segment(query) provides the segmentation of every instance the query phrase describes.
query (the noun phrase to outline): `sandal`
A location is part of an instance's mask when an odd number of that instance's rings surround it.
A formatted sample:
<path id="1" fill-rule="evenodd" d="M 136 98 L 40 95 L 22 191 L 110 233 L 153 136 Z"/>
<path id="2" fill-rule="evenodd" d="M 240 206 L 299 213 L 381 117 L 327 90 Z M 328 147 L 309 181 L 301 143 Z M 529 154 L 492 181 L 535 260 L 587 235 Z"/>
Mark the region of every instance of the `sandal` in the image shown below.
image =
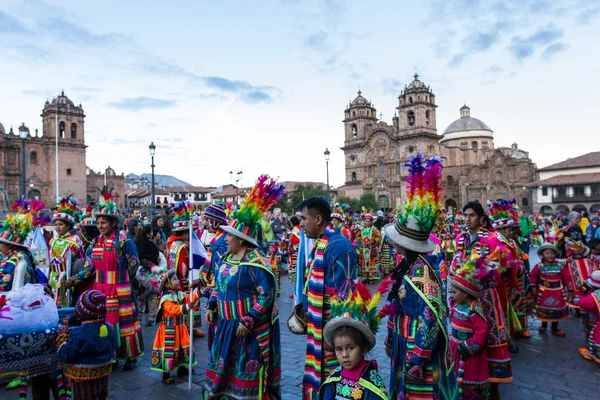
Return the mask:
<path id="1" fill-rule="evenodd" d="M 547 329 L 546 327 L 541 327 L 539 328 L 538 329 L 539 333 L 544 333 L 548 330 Z"/>
<path id="2" fill-rule="evenodd" d="M 592 355 L 591 354 L 588 349 L 584 348 L 580 348 L 579 350 L 579 354 L 586 360 L 588 361 L 592 361 L 593 359 Z"/>
<path id="3" fill-rule="evenodd" d="M 554 330 L 551 332 L 553 336 L 565 337 L 566 335 L 565 331 L 559 330 L 554 331 Z"/>
<path id="4" fill-rule="evenodd" d="M 162 379 L 162 383 L 169 385 L 173 385 L 177 382 L 173 378 L 169 376 L 170 377 L 163 377 Z"/>
<path id="5" fill-rule="evenodd" d="M 520 331 L 516 333 L 516 335 L 517 337 L 526 338 L 528 339 L 531 338 L 531 334 L 529 332 L 525 331 Z"/>

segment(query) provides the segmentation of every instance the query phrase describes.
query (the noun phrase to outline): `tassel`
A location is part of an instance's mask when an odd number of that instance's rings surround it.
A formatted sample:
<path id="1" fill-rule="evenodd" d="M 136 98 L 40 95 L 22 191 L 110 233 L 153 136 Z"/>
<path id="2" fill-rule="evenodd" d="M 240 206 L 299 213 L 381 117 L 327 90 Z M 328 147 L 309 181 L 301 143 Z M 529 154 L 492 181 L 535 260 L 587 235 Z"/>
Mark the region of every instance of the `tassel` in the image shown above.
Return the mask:
<path id="1" fill-rule="evenodd" d="M 107 337 L 108 335 L 107 327 L 104 323 L 100 328 L 100 337 Z"/>

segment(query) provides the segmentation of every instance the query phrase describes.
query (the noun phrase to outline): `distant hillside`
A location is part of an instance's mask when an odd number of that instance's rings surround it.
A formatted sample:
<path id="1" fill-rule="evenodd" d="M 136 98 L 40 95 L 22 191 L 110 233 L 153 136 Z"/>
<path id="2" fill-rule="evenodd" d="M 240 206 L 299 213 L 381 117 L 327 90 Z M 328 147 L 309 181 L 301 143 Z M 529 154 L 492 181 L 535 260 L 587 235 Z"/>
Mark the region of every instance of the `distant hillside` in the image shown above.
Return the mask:
<path id="1" fill-rule="evenodd" d="M 155 175 L 155 182 L 157 186 L 167 186 L 165 187 L 174 186 L 193 186 L 185 181 L 180 180 L 175 177 L 168 175 Z M 139 180 L 144 178 L 150 181 L 153 176 L 149 173 L 138 175 L 131 173 L 126 178 L 131 181 Z"/>

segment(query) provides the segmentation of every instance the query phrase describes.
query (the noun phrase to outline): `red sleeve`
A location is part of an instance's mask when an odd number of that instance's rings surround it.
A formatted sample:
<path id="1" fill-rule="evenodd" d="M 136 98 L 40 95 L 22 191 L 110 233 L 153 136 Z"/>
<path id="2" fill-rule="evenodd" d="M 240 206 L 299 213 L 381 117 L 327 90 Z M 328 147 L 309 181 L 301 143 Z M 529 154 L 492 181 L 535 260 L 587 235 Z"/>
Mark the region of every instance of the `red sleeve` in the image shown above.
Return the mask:
<path id="1" fill-rule="evenodd" d="M 561 269 L 561 278 L 563 285 L 568 291 L 572 291 L 574 290 L 572 282 L 570 275 L 569 268 L 566 264 Z"/>
<path id="2" fill-rule="evenodd" d="M 469 319 L 473 330 L 473 336 L 469 339 L 465 341 L 465 346 L 469 349 L 470 355 L 482 349 L 486 346 L 488 339 L 488 326 L 485 320 L 478 314 L 474 313 Z"/>
<path id="3" fill-rule="evenodd" d="M 530 275 L 530 285 L 535 286 L 539 285 L 538 284 L 541 272 L 540 269 L 539 264 L 538 264 L 531 270 Z"/>
<path id="4" fill-rule="evenodd" d="M 582 309 L 588 311 L 594 311 L 597 307 L 597 306 L 592 294 L 587 294 L 589 295 L 575 297 L 574 301 L 573 303 L 578 306 Z"/>

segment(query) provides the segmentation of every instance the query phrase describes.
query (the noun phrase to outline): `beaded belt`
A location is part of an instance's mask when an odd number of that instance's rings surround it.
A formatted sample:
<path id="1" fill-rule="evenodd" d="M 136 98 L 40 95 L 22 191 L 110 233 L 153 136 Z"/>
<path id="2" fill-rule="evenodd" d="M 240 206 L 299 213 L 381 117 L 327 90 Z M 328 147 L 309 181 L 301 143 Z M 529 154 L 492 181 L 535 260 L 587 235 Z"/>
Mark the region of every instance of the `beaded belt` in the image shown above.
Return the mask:
<path id="1" fill-rule="evenodd" d="M 559 288 L 563 285 L 562 284 L 561 280 L 545 280 L 543 284 L 541 286 L 548 289 L 554 289 Z"/>
<path id="2" fill-rule="evenodd" d="M 179 316 L 165 317 L 163 316 L 162 320 L 163 324 L 163 325 L 168 326 L 180 325 L 184 323 L 184 316 L 182 315 L 177 315 Z"/>
<path id="3" fill-rule="evenodd" d="M 234 301 L 218 301 L 218 310 L 219 316 L 225 319 L 230 320 L 238 319 L 244 316 L 248 315 L 253 306 L 256 302 L 256 296 L 251 296 L 253 297 Z"/>

